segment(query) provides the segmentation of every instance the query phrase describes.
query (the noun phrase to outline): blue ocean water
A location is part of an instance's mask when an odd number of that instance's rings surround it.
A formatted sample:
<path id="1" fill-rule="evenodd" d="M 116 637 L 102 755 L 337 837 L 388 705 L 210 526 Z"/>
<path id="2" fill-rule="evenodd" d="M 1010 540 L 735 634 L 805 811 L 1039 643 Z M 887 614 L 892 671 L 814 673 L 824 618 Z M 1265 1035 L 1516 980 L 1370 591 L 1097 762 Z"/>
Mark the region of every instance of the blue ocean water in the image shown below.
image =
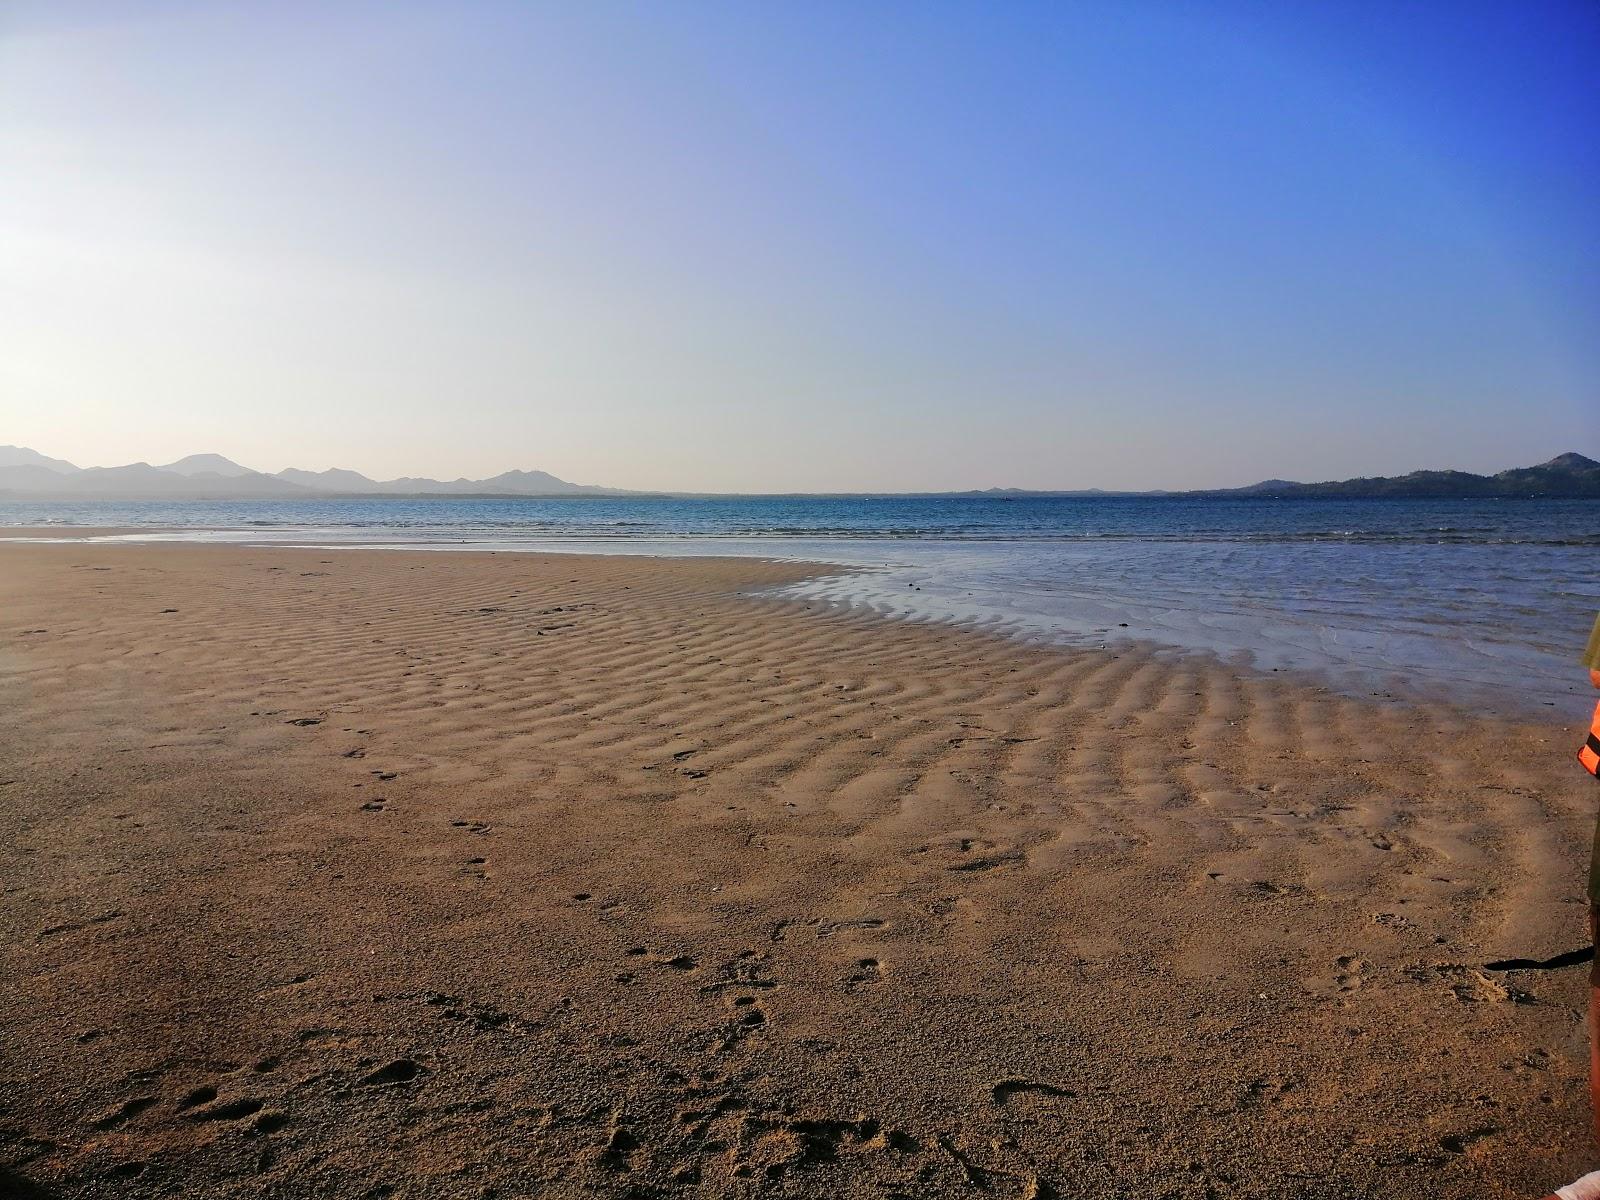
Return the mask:
<path id="1" fill-rule="evenodd" d="M 856 568 L 791 589 L 811 601 L 862 608 L 899 618 L 964 622 L 1021 637 L 1077 644 L 1138 640 L 1216 654 L 1257 669 L 1309 671 L 1346 690 L 1449 697 L 1494 711 L 1541 711 L 1576 721 L 1588 684 L 1576 661 L 1600 601 L 1600 501 L 1404 500 L 1317 500 L 997 497 L 799 497 L 492 499 L 348 499 L 228 502 L 0 502 L 0 525 L 119 527 L 121 537 L 328 546 L 420 546 L 441 549 L 573 550 L 655 554 L 738 554 L 829 562 Z"/>

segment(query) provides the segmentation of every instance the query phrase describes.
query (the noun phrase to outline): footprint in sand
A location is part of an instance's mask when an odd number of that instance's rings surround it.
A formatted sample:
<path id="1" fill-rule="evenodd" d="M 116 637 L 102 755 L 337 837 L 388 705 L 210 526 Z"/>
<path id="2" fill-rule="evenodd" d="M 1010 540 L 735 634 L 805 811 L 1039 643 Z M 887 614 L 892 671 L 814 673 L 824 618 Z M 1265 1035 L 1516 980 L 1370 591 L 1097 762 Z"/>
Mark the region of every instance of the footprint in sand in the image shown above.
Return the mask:
<path id="1" fill-rule="evenodd" d="M 1462 968 L 1453 972 L 1454 978 L 1450 985 L 1450 989 L 1457 999 L 1464 1003 L 1498 1003 L 1510 1000 L 1522 1001 L 1528 998 L 1525 994 L 1499 983 L 1483 972 L 1467 968 Z"/>
<path id="2" fill-rule="evenodd" d="M 735 1048 L 749 1036 L 765 1030 L 769 1022 L 768 1014 L 762 1009 L 756 996 L 746 993 L 731 992 L 724 997 L 724 1003 L 731 1009 L 731 1019 L 724 1027 L 713 1048 L 716 1053 L 725 1053 Z"/>
<path id="3" fill-rule="evenodd" d="M 1372 964 L 1358 957 L 1346 955 L 1336 959 L 1335 964 L 1336 968 L 1335 983 L 1340 992 L 1349 993 L 1360 989 L 1366 982 L 1366 973 Z"/>
<path id="4" fill-rule="evenodd" d="M 816 935 L 819 939 L 831 937 L 843 930 L 852 929 L 879 929 L 888 925 L 884 919 L 869 917 L 833 920 L 824 922 L 818 926 Z"/>
<path id="5" fill-rule="evenodd" d="M 1465 1131 L 1442 1136 L 1437 1140 L 1440 1147 L 1450 1154 L 1465 1154 L 1474 1143 L 1497 1135 L 1502 1131 L 1496 1126 L 1483 1126 Z"/>
<path id="6" fill-rule="evenodd" d="M 426 1068 L 413 1060 L 402 1058 L 390 1062 L 370 1072 L 358 1081 L 358 1086 L 367 1087 L 391 1086 L 409 1083 L 428 1072 Z"/>
<path id="7" fill-rule="evenodd" d="M 1234 1111 L 1280 1104 L 1284 1095 L 1295 1090 L 1299 1086 L 1296 1080 L 1281 1076 L 1268 1076 L 1247 1082 L 1239 1095 Z"/>
<path id="8" fill-rule="evenodd" d="M 1007 1079 L 995 1084 L 991 1090 L 992 1101 L 998 1106 L 1006 1106 L 1019 1097 L 1032 1097 L 1046 1099 L 1058 1099 L 1073 1098 L 1076 1093 L 1066 1088 L 1040 1081 L 1024 1079 Z"/>
<path id="9" fill-rule="evenodd" d="M 1416 929 L 1415 923 L 1405 916 L 1393 913 L 1384 912 L 1375 914 L 1371 917 L 1374 923 L 1387 928 L 1403 931 Z"/>
<path id="10" fill-rule="evenodd" d="M 156 1104 L 156 1098 L 151 1096 L 138 1096 L 130 1099 L 92 1120 L 93 1127 L 98 1130 L 108 1130 L 113 1129 L 132 1119 Z"/>
<path id="11" fill-rule="evenodd" d="M 855 967 L 845 980 L 846 990 L 853 991 L 881 983 L 883 976 L 882 967 L 878 959 L 869 957 L 858 959 Z"/>
<path id="12" fill-rule="evenodd" d="M 215 1087 L 207 1085 L 194 1089 L 177 1104 L 178 1111 L 183 1111 L 204 1105 L 216 1100 L 218 1093 Z"/>
<path id="13" fill-rule="evenodd" d="M 1022 864 L 1025 860 L 1025 855 L 1020 851 L 1007 851 L 999 853 L 988 854 L 962 861 L 947 867 L 947 871 L 965 873 L 979 873 Z"/>
<path id="14" fill-rule="evenodd" d="M 245 1096 L 228 1099 L 220 1099 L 217 1087 L 207 1084 L 195 1088 L 176 1104 L 176 1111 L 182 1114 L 184 1119 L 195 1122 L 239 1121 L 260 1113 L 264 1106 L 263 1102 L 255 1097 Z"/>
<path id="15" fill-rule="evenodd" d="M 253 1129 L 262 1134 L 270 1134 L 278 1131 L 289 1123 L 289 1115 L 281 1110 L 267 1110 L 259 1113 L 252 1125 Z"/>
<path id="16" fill-rule="evenodd" d="M 1267 880 L 1254 880 L 1249 882 L 1248 886 L 1251 891 L 1266 897 L 1281 897 L 1305 894 L 1307 890 L 1304 885 L 1296 883 L 1289 883 L 1281 884 Z"/>
<path id="17" fill-rule="evenodd" d="M 1405 973 L 1418 983 L 1430 983 L 1441 979 L 1459 1002 L 1466 1004 L 1516 1002 L 1530 1002 L 1533 998 L 1528 994 L 1502 984 L 1475 967 L 1459 964 L 1437 964 L 1410 968 Z"/>
<path id="18" fill-rule="evenodd" d="M 606 1143 L 596 1156 L 596 1163 L 604 1169 L 621 1173 L 631 1172 L 634 1168 L 633 1155 L 643 1148 L 643 1143 L 622 1120 L 621 1112 L 613 1112 Z"/>
<path id="19" fill-rule="evenodd" d="M 265 1106 L 261 1100 L 250 1097 L 242 1097 L 211 1105 L 188 1113 L 186 1119 L 198 1122 L 221 1121 L 237 1121 L 256 1115 Z"/>
<path id="20" fill-rule="evenodd" d="M 713 969 L 714 978 L 700 985 L 698 991 L 704 995 L 722 994 L 725 1002 L 729 996 L 735 997 L 736 1006 L 740 996 L 753 1003 L 753 993 L 776 990 L 780 986 L 770 975 L 768 958 L 747 949 L 734 959 L 723 962 Z"/>

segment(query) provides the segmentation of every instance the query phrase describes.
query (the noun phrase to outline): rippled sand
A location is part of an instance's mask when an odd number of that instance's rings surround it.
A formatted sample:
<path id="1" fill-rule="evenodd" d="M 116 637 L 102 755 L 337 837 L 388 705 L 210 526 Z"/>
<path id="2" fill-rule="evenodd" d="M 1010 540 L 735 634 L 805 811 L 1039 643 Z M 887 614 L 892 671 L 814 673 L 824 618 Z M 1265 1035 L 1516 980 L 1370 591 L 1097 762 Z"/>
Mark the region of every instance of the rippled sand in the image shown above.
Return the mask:
<path id="1" fill-rule="evenodd" d="M 1546 959 L 1583 944 L 1582 874 L 1596 790 L 1571 761 L 1576 725 L 1516 726 L 1438 707 L 1375 705 L 1193 659 L 1163 662 L 1138 651 L 1042 650 L 971 632 L 886 622 L 764 595 L 809 569 L 762 561 L 14 543 L 0 547 L 0 1097 L 0 1193 L 53 1196 L 1021 1196 L 1502 1197 L 1536 1195 L 1592 1166 L 1584 1087 L 1583 968 L 1502 970 L 1504 959 Z"/>

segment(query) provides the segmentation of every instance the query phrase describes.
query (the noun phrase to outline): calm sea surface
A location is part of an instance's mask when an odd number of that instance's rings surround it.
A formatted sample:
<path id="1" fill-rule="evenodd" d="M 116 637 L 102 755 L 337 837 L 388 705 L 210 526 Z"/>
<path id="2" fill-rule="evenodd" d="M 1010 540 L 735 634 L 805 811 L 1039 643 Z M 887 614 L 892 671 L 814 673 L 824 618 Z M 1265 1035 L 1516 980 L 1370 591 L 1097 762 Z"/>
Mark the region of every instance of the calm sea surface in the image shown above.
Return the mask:
<path id="1" fill-rule="evenodd" d="M 1308 670 L 1349 691 L 1449 696 L 1488 710 L 1537 711 L 1576 722 L 1590 688 L 1576 660 L 1600 602 L 1600 501 L 1292 501 L 1167 498 L 891 498 L 744 497 L 709 499 L 362 499 L 230 502 L 0 502 L 0 525 L 130 527 L 138 540 L 196 540 L 315 546 L 423 546 L 441 549 L 573 550 L 653 554 L 733 554 L 821 561 L 863 568 L 791 589 L 794 594 L 902 618 L 972 623 L 1022 637 L 1093 646 L 1132 638 L 1212 653 L 1265 670 Z"/>

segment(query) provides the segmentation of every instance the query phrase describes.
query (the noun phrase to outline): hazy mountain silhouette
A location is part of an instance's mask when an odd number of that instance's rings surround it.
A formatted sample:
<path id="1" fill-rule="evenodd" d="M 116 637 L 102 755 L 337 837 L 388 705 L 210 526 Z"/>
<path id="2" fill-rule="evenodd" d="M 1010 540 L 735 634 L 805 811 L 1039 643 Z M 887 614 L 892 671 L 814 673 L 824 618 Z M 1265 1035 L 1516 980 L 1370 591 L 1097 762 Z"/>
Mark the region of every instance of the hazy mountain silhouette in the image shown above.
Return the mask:
<path id="1" fill-rule="evenodd" d="M 268 475 L 246 470 L 242 474 L 226 476 L 210 471 L 182 474 L 141 462 L 118 467 L 80 469 L 66 463 L 67 471 L 43 467 L 33 462 L 19 462 L 14 465 L 0 465 L 0 492 L 19 497 L 134 499 L 184 498 L 194 499 L 265 498 L 310 494 L 305 489 Z"/>
<path id="2" fill-rule="evenodd" d="M 353 494 L 428 495 L 519 495 L 538 496 L 639 494 L 594 486 L 574 484 L 543 471 L 512 470 L 481 480 L 461 478 L 447 482 L 423 477 L 404 477 L 383 481 L 374 480 L 355 471 L 337 468 L 316 472 L 293 468 L 287 468 L 277 473 L 277 477 L 317 491 Z"/>
<path id="3" fill-rule="evenodd" d="M 1507 469 L 1489 477 L 1456 470 L 1423 470 L 1396 477 L 1368 477 L 1339 481 L 1308 483 L 1274 478 L 1238 488 L 1180 491 L 1030 490 L 994 488 L 961 492 L 921 493 L 917 495 L 961 497 L 1019 497 L 1036 496 L 1081 497 L 1179 496 L 1221 498 L 1440 498 L 1463 497 L 1508 498 L 1546 497 L 1555 498 L 1600 498 L 1600 463 L 1577 452 L 1567 452 L 1537 466 Z"/>
<path id="4" fill-rule="evenodd" d="M 653 494 L 574 484 L 540 470 L 511 470 L 489 478 L 442 481 L 420 476 L 378 481 L 346 468 L 311 471 L 291 467 L 269 476 L 215 454 L 194 454 L 160 467 L 141 462 L 118 467 L 83 469 L 24 447 L 0 446 L 0 492 L 13 498 L 192 499 L 303 498 L 349 495 L 530 496 L 620 496 Z M 1239 488 L 1183 492 L 1033 491 L 994 488 L 983 491 L 915 494 L 972 497 L 1189 495 L 1202 497 L 1327 498 L 1382 498 L 1515 497 L 1600 498 L 1600 462 L 1569 451 L 1536 466 L 1507 469 L 1489 477 L 1455 470 L 1423 470 L 1396 477 L 1374 477 L 1315 483 L 1273 479 Z"/>
<path id="5" fill-rule="evenodd" d="M 365 493 L 384 490 L 382 485 L 355 471 L 333 468 L 321 471 L 312 471 L 295 468 L 286 468 L 276 473 L 279 478 L 319 492 Z"/>
<path id="6" fill-rule="evenodd" d="M 186 476 L 206 475 L 230 478 L 252 475 L 257 473 L 213 452 L 189 455 L 173 463 L 161 465 L 156 469 Z"/>
<path id="7" fill-rule="evenodd" d="M 1338 497 L 1361 498 L 1396 497 L 1425 498 L 1474 497 L 1523 497 L 1538 496 L 1573 498 L 1600 497 L 1600 463 L 1576 452 L 1567 452 L 1537 466 L 1507 469 L 1489 477 L 1455 470 L 1419 470 L 1402 476 L 1362 478 L 1315 483 L 1271 480 L 1241 488 L 1208 493 L 1218 495 L 1253 495 L 1279 497 Z"/>
<path id="8" fill-rule="evenodd" d="M 58 473 L 74 473 L 80 469 L 65 460 L 49 458 L 28 448 L 13 446 L 0 446 L 0 468 L 23 466 L 37 467 Z"/>
<path id="9" fill-rule="evenodd" d="M 159 467 L 141 462 L 118 467 L 81 469 L 66 460 L 52 459 L 25 447 L 4 446 L 0 448 L 0 492 L 17 498 L 184 499 L 236 499 L 287 498 L 361 494 L 416 495 L 496 495 L 519 496 L 622 495 L 634 493 L 570 483 L 543 471 L 512 470 L 485 480 L 408 478 L 377 482 L 355 471 L 335 468 L 319 472 L 290 468 L 276 474 L 258 472 L 214 453 L 193 454 Z"/>

